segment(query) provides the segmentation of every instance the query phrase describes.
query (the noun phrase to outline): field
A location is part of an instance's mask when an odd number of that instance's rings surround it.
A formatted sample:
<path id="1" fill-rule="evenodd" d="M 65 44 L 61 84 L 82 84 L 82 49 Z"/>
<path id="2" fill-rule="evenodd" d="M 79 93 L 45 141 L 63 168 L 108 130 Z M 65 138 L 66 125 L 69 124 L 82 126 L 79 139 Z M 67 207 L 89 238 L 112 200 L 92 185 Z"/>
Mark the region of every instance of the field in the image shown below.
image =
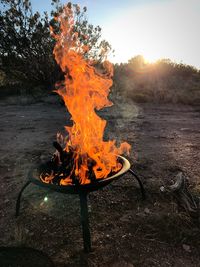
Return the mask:
<path id="1" fill-rule="evenodd" d="M 77 196 L 61 194 L 39 188 L 33 185 L 29 186 L 25 192 L 22 199 L 21 213 L 18 219 L 14 218 L 17 194 L 26 180 L 27 172 L 31 165 L 49 158 L 54 151 L 52 144 L 58 131 L 63 132 L 63 126 L 69 123 L 70 116 L 56 98 L 52 96 L 36 103 L 27 99 L 14 97 L 5 99 L 0 102 L 0 175 L 1 179 L 0 224 L 0 241 L 2 246 L 17 245 L 24 245 L 39 249 L 48 254 L 53 261 L 56 267 L 68 266 L 73 267 L 84 266 L 93 267 L 149 267 L 153 266 L 158 267 L 200 267 L 200 232 L 199 223 L 191 219 L 186 212 L 178 208 L 175 200 L 171 195 L 160 191 L 160 187 L 170 185 L 178 171 L 182 170 L 189 178 L 190 190 L 200 196 L 200 151 L 200 110 L 198 106 L 190 106 L 178 104 L 136 104 L 131 101 L 122 101 L 118 97 L 114 106 L 98 113 L 108 120 L 105 137 L 116 140 L 129 142 L 132 147 L 129 159 L 133 168 L 142 179 L 147 193 L 147 199 L 142 201 L 136 180 L 128 174 L 101 190 L 90 194 L 89 203 L 93 252 L 87 255 L 82 250 L 82 237 L 79 216 L 79 200 Z"/>

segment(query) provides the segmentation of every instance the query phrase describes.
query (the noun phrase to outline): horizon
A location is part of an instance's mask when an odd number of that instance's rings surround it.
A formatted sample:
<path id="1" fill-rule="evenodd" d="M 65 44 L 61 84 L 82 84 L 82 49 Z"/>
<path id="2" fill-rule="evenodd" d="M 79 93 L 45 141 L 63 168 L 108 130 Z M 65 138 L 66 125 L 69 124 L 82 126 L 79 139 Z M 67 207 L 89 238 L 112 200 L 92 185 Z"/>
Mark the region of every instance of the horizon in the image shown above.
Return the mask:
<path id="1" fill-rule="evenodd" d="M 200 70 L 200 56 L 199 52 L 200 42 L 200 33 L 197 26 L 200 25 L 200 18 L 199 14 L 200 8 L 200 1 L 196 0 L 192 0 L 189 2 L 186 0 L 133 0 L 117 1 L 111 0 L 109 3 L 106 1 L 79 0 L 72 3 L 78 4 L 82 7 L 87 6 L 87 17 L 89 22 L 95 26 L 99 25 L 102 29 L 102 38 L 107 40 L 115 51 L 114 56 L 109 56 L 109 60 L 113 63 L 126 63 L 130 59 L 138 55 L 142 55 L 147 62 L 154 62 L 160 59 L 170 59 L 173 63 L 190 65 Z M 34 10 L 50 12 L 51 8 L 51 0 L 41 2 L 38 0 L 32 0 L 32 5 Z M 69 2 L 61 0 L 62 4 Z"/>

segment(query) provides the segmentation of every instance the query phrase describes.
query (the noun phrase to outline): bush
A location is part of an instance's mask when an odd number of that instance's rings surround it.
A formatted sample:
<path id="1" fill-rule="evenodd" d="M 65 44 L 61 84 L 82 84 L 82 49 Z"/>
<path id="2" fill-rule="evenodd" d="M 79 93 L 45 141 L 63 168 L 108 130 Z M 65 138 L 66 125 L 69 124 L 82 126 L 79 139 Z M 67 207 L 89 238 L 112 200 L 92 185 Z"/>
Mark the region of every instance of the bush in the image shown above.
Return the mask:
<path id="1" fill-rule="evenodd" d="M 137 102 L 145 102 L 168 103 L 176 103 L 191 104 L 195 105 L 200 104 L 200 72 L 192 66 L 174 63 L 168 59 L 164 59 L 160 60 L 153 64 L 149 64 L 145 63 L 142 56 L 138 56 L 128 61 L 128 64 L 115 64 L 115 74 L 114 79 L 115 89 L 117 93 L 122 95 L 125 99 L 127 97 L 132 99 Z"/>

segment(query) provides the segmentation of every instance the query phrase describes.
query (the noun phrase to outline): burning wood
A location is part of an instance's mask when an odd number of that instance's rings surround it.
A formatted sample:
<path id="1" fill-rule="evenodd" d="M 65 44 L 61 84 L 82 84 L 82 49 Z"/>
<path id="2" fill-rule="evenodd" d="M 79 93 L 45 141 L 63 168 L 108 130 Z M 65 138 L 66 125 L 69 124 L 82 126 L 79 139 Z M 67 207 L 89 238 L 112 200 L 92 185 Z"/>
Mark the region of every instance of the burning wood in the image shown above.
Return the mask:
<path id="1" fill-rule="evenodd" d="M 57 149 L 53 156 L 51 160 L 45 165 L 43 165 L 44 169 L 45 170 L 41 173 L 40 178 L 43 182 L 51 183 L 59 185 L 64 183 L 71 184 L 79 185 L 80 183 L 79 179 L 78 178 L 75 173 L 75 160 L 74 152 L 72 150 L 68 152 L 64 151 L 60 144 L 57 142 L 53 142 L 53 146 Z M 88 155 L 85 155 L 88 161 L 87 163 L 88 169 L 88 182 L 94 182 L 96 179 L 93 169 L 93 167 L 96 165 L 95 161 L 89 158 Z M 79 166 L 83 163 L 81 161 L 83 157 L 80 157 L 78 162 Z"/>
<path id="2" fill-rule="evenodd" d="M 75 170 L 75 161 L 74 159 L 76 158 L 75 154 L 76 152 L 72 150 L 68 152 L 64 151 L 62 147 L 59 143 L 55 141 L 52 145 L 56 148 L 56 152 L 53 155 L 52 159 L 48 162 L 42 165 L 43 169 L 41 172 L 40 178 L 43 182 L 48 183 L 50 183 L 58 185 L 65 185 L 69 184 L 80 185 L 80 181 L 76 175 Z M 88 169 L 87 178 L 88 181 L 85 183 L 95 182 L 96 180 L 95 174 L 93 170 L 93 169 L 96 165 L 96 162 L 92 159 L 87 156 L 89 155 L 85 155 L 85 158 L 87 158 L 87 165 Z M 79 159 L 78 163 L 80 167 L 82 163 L 83 155 L 79 158 Z M 116 172 L 111 171 L 108 176 L 113 176 Z M 121 170 L 122 164 L 118 162 L 119 165 Z"/>
<path id="3" fill-rule="evenodd" d="M 56 41 L 54 49 L 55 59 L 60 66 L 64 74 L 64 83 L 57 85 L 58 89 L 57 92 L 63 99 L 66 107 L 70 113 L 74 125 L 65 127 L 69 137 L 65 144 L 64 150 L 58 143 L 54 143 L 57 153 L 52 163 L 53 169 L 48 175 L 42 174 L 41 180 L 49 183 L 53 180 L 63 185 L 72 184 L 82 184 L 89 183 L 97 179 L 102 179 L 108 177 L 111 173 L 119 171 L 121 166 L 116 157 L 124 152 L 128 153 L 130 148 L 129 144 L 125 142 L 120 145 L 120 147 L 116 147 L 115 140 L 103 141 L 104 130 L 106 126 L 106 121 L 100 118 L 95 111 L 113 105 L 108 99 L 109 90 L 112 85 L 113 67 L 108 61 L 103 62 L 104 71 L 100 73 L 94 68 L 92 60 L 84 58 L 85 52 L 90 50 L 90 47 L 87 47 L 79 41 L 77 32 L 74 32 L 74 17 L 72 5 L 66 5 L 60 15 L 56 19 L 60 25 L 60 33 L 55 33 L 51 28 L 51 32 Z"/>

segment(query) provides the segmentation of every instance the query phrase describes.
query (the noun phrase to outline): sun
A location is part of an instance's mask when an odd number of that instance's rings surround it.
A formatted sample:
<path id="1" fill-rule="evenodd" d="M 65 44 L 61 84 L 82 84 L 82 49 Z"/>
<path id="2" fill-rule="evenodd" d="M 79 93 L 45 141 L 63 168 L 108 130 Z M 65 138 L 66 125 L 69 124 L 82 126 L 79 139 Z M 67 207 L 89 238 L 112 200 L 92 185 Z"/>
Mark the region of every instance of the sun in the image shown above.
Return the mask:
<path id="1" fill-rule="evenodd" d="M 145 52 L 143 55 L 145 65 L 146 64 L 151 64 L 155 63 L 158 59 L 158 58 L 155 54 L 155 56 L 151 54 L 149 55 L 145 55 Z"/>

